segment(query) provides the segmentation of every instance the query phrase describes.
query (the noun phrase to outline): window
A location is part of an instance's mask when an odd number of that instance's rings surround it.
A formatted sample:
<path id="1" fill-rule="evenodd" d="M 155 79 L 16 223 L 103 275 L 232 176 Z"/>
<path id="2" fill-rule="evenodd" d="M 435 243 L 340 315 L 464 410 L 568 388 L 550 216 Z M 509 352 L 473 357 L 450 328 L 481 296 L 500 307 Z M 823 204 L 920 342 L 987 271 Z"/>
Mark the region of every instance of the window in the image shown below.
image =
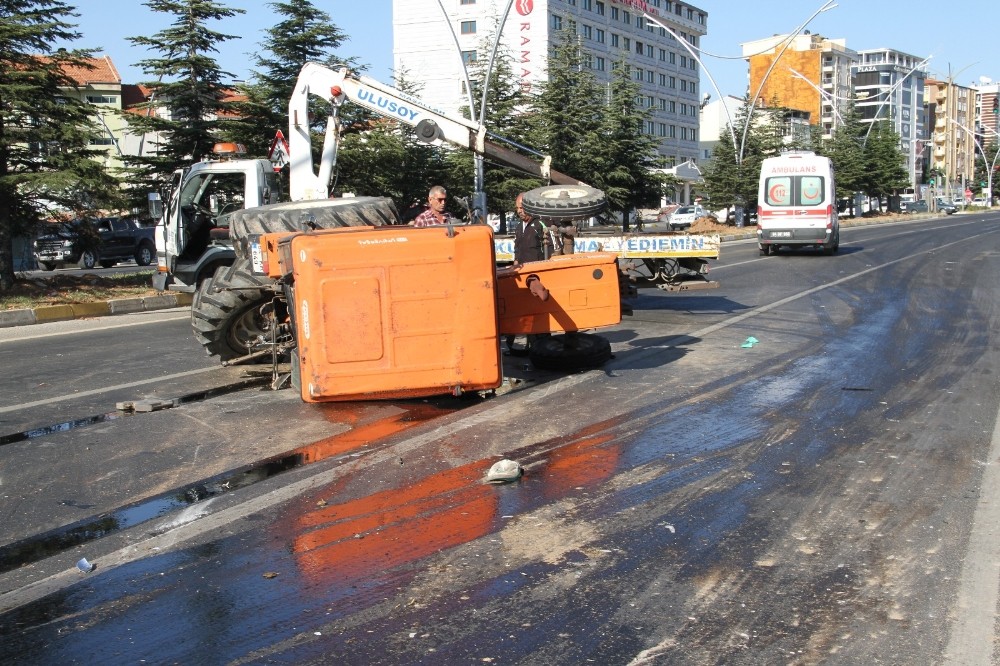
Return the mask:
<path id="1" fill-rule="evenodd" d="M 611 46 L 614 47 L 618 47 L 619 45 L 619 35 L 612 33 L 611 36 Z"/>
<path id="2" fill-rule="evenodd" d="M 583 10 L 592 11 L 592 0 L 582 0 L 581 5 Z"/>
<path id="3" fill-rule="evenodd" d="M 680 67 L 685 68 L 687 67 L 687 57 L 682 55 L 680 59 Z"/>
<path id="4" fill-rule="evenodd" d="M 672 64 L 676 64 L 676 53 L 670 51 L 669 56 L 669 63 Z"/>
<path id="5" fill-rule="evenodd" d="M 472 5 L 476 4 L 476 0 L 461 0 L 460 4 L 463 5 Z"/>
<path id="6" fill-rule="evenodd" d="M 688 83 L 685 79 L 681 79 L 681 91 L 683 92 L 687 92 L 688 87 Z"/>
<path id="7" fill-rule="evenodd" d="M 584 24 L 582 27 L 582 36 L 585 38 L 590 40 L 593 39 L 593 30 L 590 25 Z"/>
<path id="8" fill-rule="evenodd" d="M 620 19 L 620 15 L 619 11 L 617 7 L 612 7 L 611 14 L 611 19 L 615 21 L 621 20 Z"/>
<path id="9" fill-rule="evenodd" d="M 642 82 L 643 78 L 643 70 L 640 68 L 636 68 L 634 72 L 634 80 L 638 82 Z"/>
<path id="10" fill-rule="evenodd" d="M 647 44 L 646 47 L 646 56 L 650 58 L 651 60 L 653 57 L 653 47 L 651 44 Z"/>
<path id="11" fill-rule="evenodd" d="M 596 9 L 596 13 L 601 16 L 605 16 L 605 3 L 599 0 L 595 3 Z"/>
<path id="12" fill-rule="evenodd" d="M 465 35 L 468 34 L 476 34 L 476 21 L 461 21 L 461 34 Z"/>
<path id="13" fill-rule="evenodd" d="M 118 100 L 117 96 L 101 95 L 86 95 L 86 102 L 93 104 L 116 104 Z"/>
<path id="14" fill-rule="evenodd" d="M 646 83 L 651 84 L 653 83 L 654 76 L 654 72 L 652 70 L 648 70 L 646 73 Z"/>
<path id="15" fill-rule="evenodd" d="M 668 137 L 671 138 L 676 138 L 676 126 L 674 125 L 669 125 L 668 130 Z"/>
<path id="16" fill-rule="evenodd" d="M 676 78 L 670 75 L 669 80 L 669 85 L 668 87 L 672 89 L 676 89 Z"/>
<path id="17" fill-rule="evenodd" d="M 567 30 L 570 34 L 575 35 L 577 34 L 577 24 L 575 20 L 571 19 L 567 21 Z"/>
<path id="18" fill-rule="evenodd" d="M 551 26 L 553 30 L 562 30 L 563 25 L 562 21 L 562 17 L 557 15 L 552 15 L 551 20 Z"/>
<path id="19" fill-rule="evenodd" d="M 627 37 L 623 37 L 623 46 L 624 50 L 629 51 L 631 50 L 631 39 Z"/>
<path id="20" fill-rule="evenodd" d="M 661 48 L 658 50 L 659 58 L 657 58 L 661 61 L 666 61 L 667 57 L 667 53 L 665 49 Z"/>
<path id="21" fill-rule="evenodd" d="M 777 176 L 767 178 L 764 186 L 765 201 L 768 205 L 777 207 L 806 206 L 821 205 L 825 198 L 825 178 L 821 176 L 804 176 Z"/>
<path id="22" fill-rule="evenodd" d="M 596 31 L 596 42 L 603 44 L 606 40 L 605 39 L 605 30 L 598 28 Z"/>
<path id="23" fill-rule="evenodd" d="M 665 74 L 663 73 L 659 73 L 658 76 L 658 83 L 660 87 L 666 87 L 667 83 L 667 79 Z"/>
<path id="24" fill-rule="evenodd" d="M 462 51 L 462 59 L 463 63 L 467 65 L 473 63 L 477 62 L 477 52 L 474 50 L 470 50 L 468 51 Z"/>
<path id="25" fill-rule="evenodd" d="M 643 44 L 642 42 L 636 41 L 635 44 L 635 50 L 636 54 L 641 55 L 643 55 L 644 51 Z"/>
<path id="26" fill-rule="evenodd" d="M 605 58 L 599 56 L 595 58 L 595 65 L 594 69 L 598 71 L 605 71 L 606 67 Z"/>
<path id="27" fill-rule="evenodd" d="M 626 10 L 622 12 L 622 22 L 628 25 L 631 25 L 631 13 Z"/>
<path id="28" fill-rule="evenodd" d="M 98 135 L 92 138 L 89 143 L 96 146 L 110 145 L 114 145 L 114 140 L 111 134 L 105 129 Z"/>

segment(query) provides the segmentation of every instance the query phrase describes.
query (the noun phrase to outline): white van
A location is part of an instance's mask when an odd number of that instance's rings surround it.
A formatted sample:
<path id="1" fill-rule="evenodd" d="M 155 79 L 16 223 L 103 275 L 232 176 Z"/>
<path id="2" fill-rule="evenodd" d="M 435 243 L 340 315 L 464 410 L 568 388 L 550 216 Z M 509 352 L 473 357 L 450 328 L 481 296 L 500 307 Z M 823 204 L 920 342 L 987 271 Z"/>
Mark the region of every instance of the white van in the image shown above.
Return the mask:
<path id="1" fill-rule="evenodd" d="M 757 239 L 761 255 L 768 255 L 782 247 L 816 247 L 828 255 L 838 250 L 840 238 L 834 174 L 831 160 L 809 151 L 794 151 L 763 160 L 758 193 Z"/>

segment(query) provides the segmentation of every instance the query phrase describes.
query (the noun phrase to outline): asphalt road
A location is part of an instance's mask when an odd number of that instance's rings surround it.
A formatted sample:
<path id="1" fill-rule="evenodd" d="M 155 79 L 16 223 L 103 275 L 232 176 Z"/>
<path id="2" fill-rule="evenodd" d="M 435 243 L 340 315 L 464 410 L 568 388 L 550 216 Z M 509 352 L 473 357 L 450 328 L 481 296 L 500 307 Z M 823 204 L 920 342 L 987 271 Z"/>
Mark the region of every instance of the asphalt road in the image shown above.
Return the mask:
<path id="1" fill-rule="evenodd" d="M 1000 215 L 844 229 L 839 255 L 828 257 L 805 251 L 762 258 L 753 244 L 727 243 L 713 273 L 721 289 L 676 295 L 642 292 L 631 318 L 606 333 L 617 356 L 601 370 L 562 377 L 511 365 L 509 391 L 485 401 L 438 400 L 320 406 L 303 405 L 291 391 L 269 391 L 259 369 L 217 369 L 186 336 L 183 313 L 112 330 L 93 323 L 0 335 L 0 360 L 16 380 L 0 387 L 2 512 L 0 523 L 0 659 L 22 663 L 205 663 L 848 664 L 995 664 L 1000 506 L 997 475 L 1000 356 L 997 298 Z M 75 425 L 69 416 L 108 414 L 109 403 L 158 395 L 189 395 L 172 409 Z M 496 486 L 483 483 L 485 472 L 501 456 L 518 460 L 526 470 L 519 482 Z M 98 566 L 88 574 L 73 567 L 83 555 Z M 227 392 L 242 381 L 254 387 Z"/>

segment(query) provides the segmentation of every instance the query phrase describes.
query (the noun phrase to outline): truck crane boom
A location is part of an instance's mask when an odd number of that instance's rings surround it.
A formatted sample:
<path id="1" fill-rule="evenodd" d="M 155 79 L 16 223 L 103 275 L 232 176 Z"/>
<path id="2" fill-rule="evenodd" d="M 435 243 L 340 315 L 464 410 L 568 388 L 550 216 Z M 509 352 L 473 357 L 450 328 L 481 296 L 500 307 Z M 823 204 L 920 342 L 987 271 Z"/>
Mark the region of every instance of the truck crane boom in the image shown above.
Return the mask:
<path id="1" fill-rule="evenodd" d="M 414 127 L 419 140 L 429 143 L 446 143 L 464 149 L 556 184 L 569 185 L 586 185 L 581 181 L 551 168 L 550 156 L 527 157 L 491 139 L 483 126 L 473 121 L 432 108 L 419 99 L 370 78 L 352 74 L 347 68 L 333 69 L 310 61 L 303 66 L 289 102 L 290 193 L 292 200 L 324 199 L 329 195 L 328 188 L 336 162 L 339 139 L 338 113 L 340 108 L 347 100 L 382 116 Z M 308 102 L 313 95 L 325 100 L 331 107 L 318 170 L 313 164 Z"/>

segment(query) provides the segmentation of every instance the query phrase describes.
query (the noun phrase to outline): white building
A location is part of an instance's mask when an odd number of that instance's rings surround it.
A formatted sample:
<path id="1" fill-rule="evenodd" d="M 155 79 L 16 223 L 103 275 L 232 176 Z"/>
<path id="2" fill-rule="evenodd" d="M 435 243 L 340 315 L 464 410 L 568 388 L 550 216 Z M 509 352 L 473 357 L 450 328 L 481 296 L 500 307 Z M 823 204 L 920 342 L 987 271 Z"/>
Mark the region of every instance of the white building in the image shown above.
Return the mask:
<path id="1" fill-rule="evenodd" d="M 924 107 L 924 89 L 927 73 L 925 68 L 926 60 L 896 50 L 884 49 L 858 50 L 858 62 L 852 66 L 853 89 L 856 101 L 855 105 L 862 122 L 872 123 L 876 120 L 889 119 L 892 127 L 900 135 L 900 149 L 906 157 L 906 166 L 912 187 L 916 189 L 923 180 L 924 151 L 930 149 L 930 135 Z"/>
<path id="2" fill-rule="evenodd" d="M 609 81 L 613 64 L 624 56 L 635 80 L 642 84 L 642 102 L 654 112 L 644 131 L 661 139 L 660 150 L 669 167 L 698 159 L 698 144 L 700 72 L 696 61 L 680 40 L 695 49 L 707 31 L 707 13 L 687 3 L 670 0 L 514 0 L 501 33 L 501 47 L 514 57 L 515 72 L 523 88 L 530 92 L 545 80 L 548 51 L 567 33 L 576 35 L 584 54 L 584 61 L 600 81 Z M 508 7 L 508 0 L 393 0 L 394 66 L 397 72 L 423 85 L 421 96 L 427 103 L 451 112 L 470 105 L 463 63 L 490 58 L 490 39 Z"/>

